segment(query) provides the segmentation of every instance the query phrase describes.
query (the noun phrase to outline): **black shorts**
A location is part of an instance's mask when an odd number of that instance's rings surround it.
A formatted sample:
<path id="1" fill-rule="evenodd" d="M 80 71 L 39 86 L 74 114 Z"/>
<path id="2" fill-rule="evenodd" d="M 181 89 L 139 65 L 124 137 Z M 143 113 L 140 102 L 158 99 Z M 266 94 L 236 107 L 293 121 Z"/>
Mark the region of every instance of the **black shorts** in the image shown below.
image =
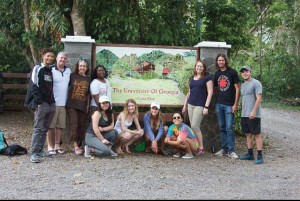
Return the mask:
<path id="1" fill-rule="evenodd" d="M 241 124 L 242 132 L 246 134 L 252 133 L 250 134 L 256 135 L 261 133 L 261 119 L 259 118 L 249 119 L 249 117 L 242 117 L 241 120 Z"/>

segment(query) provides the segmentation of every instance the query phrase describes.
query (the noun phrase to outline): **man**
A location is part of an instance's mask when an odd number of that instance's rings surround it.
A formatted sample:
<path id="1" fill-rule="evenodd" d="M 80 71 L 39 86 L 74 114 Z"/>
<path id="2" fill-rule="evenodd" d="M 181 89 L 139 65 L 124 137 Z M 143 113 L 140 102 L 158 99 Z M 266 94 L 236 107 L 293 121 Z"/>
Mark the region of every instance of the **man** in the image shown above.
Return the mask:
<path id="1" fill-rule="evenodd" d="M 56 58 L 56 64 L 52 66 L 53 80 L 53 90 L 55 101 L 56 108 L 54 116 L 49 130 L 47 136 L 48 149 L 48 153 L 51 155 L 59 154 L 63 154 L 64 152 L 61 147 L 61 139 L 62 131 L 66 126 L 66 109 L 65 107 L 67 99 L 68 89 L 70 78 L 71 72 L 70 68 L 65 66 L 68 61 L 68 55 L 64 52 L 59 52 Z"/>
<path id="2" fill-rule="evenodd" d="M 50 66 L 54 59 L 54 53 L 52 49 L 43 49 L 41 52 L 42 58 L 42 62 L 40 65 L 36 65 L 32 71 L 31 77 L 32 87 L 30 88 L 34 103 L 33 105 L 37 106 L 35 110 L 34 117 L 34 122 L 32 138 L 31 149 L 31 153 L 30 162 L 35 163 L 40 163 L 42 158 L 49 156 L 48 152 L 43 152 L 43 147 L 45 143 L 46 138 L 46 134 L 49 128 L 55 112 L 55 101 L 53 93 L 53 75 Z"/>
<path id="3" fill-rule="evenodd" d="M 257 158 L 254 164 L 262 164 L 263 160 L 262 153 L 263 141 L 261 133 L 261 110 L 262 90 L 262 86 L 260 82 L 252 77 L 251 73 L 252 71 L 249 66 L 245 66 L 241 68 L 240 72 L 244 82 L 241 86 L 242 106 L 241 122 L 242 132 L 247 135 L 247 141 L 248 153 L 245 155 L 240 157 L 241 160 L 254 160 L 253 147 L 254 147 L 253 142 L 253 136 L 255 137 L 257 152 Z"/>
<path id="4" fill-rule="evenodd" d="M 216 58 L 215 63 L 218 70 L 214 76 L 214 84 L 217 88 L 216 93 L 215 91 L 216 97 L 216 112 L 218 117 L 218 121 L 219 125 L 222 149 L 215 154 L 217 156 L 222 156 L 227 155 L 233 159 L 239 158 L 235 152 L 235 146 L 234 123 L 234 113 L 237 111 L 240 92 L 240 82 L 237 71 L 233 69 L 229 66 L 229 62 L 227 56 L 224 54 L 219 54 Z"/>

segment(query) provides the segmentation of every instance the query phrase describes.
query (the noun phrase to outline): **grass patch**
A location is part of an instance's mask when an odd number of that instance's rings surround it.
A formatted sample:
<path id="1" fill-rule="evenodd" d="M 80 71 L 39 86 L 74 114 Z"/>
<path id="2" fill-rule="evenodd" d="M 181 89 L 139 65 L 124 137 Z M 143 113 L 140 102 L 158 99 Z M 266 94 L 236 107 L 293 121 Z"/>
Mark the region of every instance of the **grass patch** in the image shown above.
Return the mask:
<path id="1" fill-rule="evenodd" d="M 285 103 L 279 102 L 273 102 L 269 101 L 271 102 L 263 102 L 262 105 L 264 108 L 279 109 L 281 109 L 289 111 L 300 111 L 300 105 L 293 105 Z"/>

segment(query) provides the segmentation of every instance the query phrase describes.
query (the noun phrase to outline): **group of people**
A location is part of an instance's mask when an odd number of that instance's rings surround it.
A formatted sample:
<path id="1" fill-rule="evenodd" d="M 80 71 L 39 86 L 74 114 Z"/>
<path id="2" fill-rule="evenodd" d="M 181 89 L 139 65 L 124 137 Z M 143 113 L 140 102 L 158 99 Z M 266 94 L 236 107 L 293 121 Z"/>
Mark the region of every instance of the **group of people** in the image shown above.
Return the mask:
<path id="1" fill-rule="evenodd" d="M 116 156 L 131 153 L 130 146 L 140 139 L 144 139 L 147 146 L 146 150 L 156 153 L 163 153 L 166 145 L 172 146 L 176 152 L 173 156 L 187 159 L 204 154 L 203 138 L 200 126 L 204 115 L 208 114 L 213 93 L 216 95 L 216 112 L 220 130 L 221 150 L 214 154 L 218 156 L 228 156 L 234 159 L 239 158 L 243 160 L 254 160 L 253 143 L 253 134 L 255 137 L 258 154 L 255 163 L 259 164 L 263 163 L 262 150 L 262 140 L 260 124 L 260 107 L 262 96 L 262 84 L 251 76 L 252 69 L 248 66 L 243 66 L 240 72 L 244 82 L 241 86 L 237 71 L 230 67 L 226 54 L 220 54 L 216 57 L 215 64 L 218 69 L 213 79 L 209 74 L 203 61 L 197 61 L 193 70 L 193 75 L 189 80 L 189 87 L 185 102 L 181 112 L 175 112 L 172 117 L 172 124 L 167 127 L 159 103 L 155 101 L 151 103 L 150 109 L 144 116 L 144 129 L 139 121 L 138 105 L 134 99 L 128 99 L 124 105 L 123 111 L 121 111 L 115 119 L 112 108 L 111 91 L 105 67 L 101 65 L 96 66 L 92 74 L 92 79 L 88 76 L 89 70 L 88 61 L 80 58 L 76 64 L 73 73 L 66 65 L 69 56 L 63 52 L 57 53 L 56 64 L 52 65 L 54 58 L 54 52 L 50 49 L 43 49 L 42 54 L 42 63 L 34 67 L 31 76 L 33 101 L 36 106 L 32 139 L 32 144 L 30 161 L 34 163 L 41 162 L 42 158 L 49 156 L 63 153 L 61 137 L 62 129 L 69 127 L 69 142 L 77 156 L 83 153 L 85 157 L 98 156 Z M 242 130 L 247 136 L 248 153 L 240 158 L 235 152 L 234 114 L 238 109 L 239 96 L 242 95 L 242 116 L 241 120 Z M 190 126 L 183 122 L 183 112 L 187 112 L 190 122 Z M 44 153 L 43 148 L 47 138 L 48 151 Z M 89 121 L 85 120 L 89 113 Z"/>

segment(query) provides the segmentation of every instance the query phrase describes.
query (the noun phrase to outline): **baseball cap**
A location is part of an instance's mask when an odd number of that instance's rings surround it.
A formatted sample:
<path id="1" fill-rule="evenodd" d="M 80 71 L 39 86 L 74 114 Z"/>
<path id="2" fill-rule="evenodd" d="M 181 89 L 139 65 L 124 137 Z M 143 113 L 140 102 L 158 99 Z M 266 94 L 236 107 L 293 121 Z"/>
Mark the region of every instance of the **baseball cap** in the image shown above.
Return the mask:
<path id="1" fill-rule="evenodd" d="M 160 104 L 157 102 L 152 102 L 150 107 L 152 108 L 153 107 L 158 107 L 156 108 L 160 109 Z"/>
<path id="2" fill-rule="evenodd" d="M 106 102 L 110 102 L 110 100 L 108 96 L 101 96 L 99 99 L 100 104 L 101 103 Z"/>
<path id="3" fill-rule="evenodd" d="M 248 66 L 243 66 L 240 70 L 241 73 L 243 70 L 252 71 L 252 69 Z"/>

